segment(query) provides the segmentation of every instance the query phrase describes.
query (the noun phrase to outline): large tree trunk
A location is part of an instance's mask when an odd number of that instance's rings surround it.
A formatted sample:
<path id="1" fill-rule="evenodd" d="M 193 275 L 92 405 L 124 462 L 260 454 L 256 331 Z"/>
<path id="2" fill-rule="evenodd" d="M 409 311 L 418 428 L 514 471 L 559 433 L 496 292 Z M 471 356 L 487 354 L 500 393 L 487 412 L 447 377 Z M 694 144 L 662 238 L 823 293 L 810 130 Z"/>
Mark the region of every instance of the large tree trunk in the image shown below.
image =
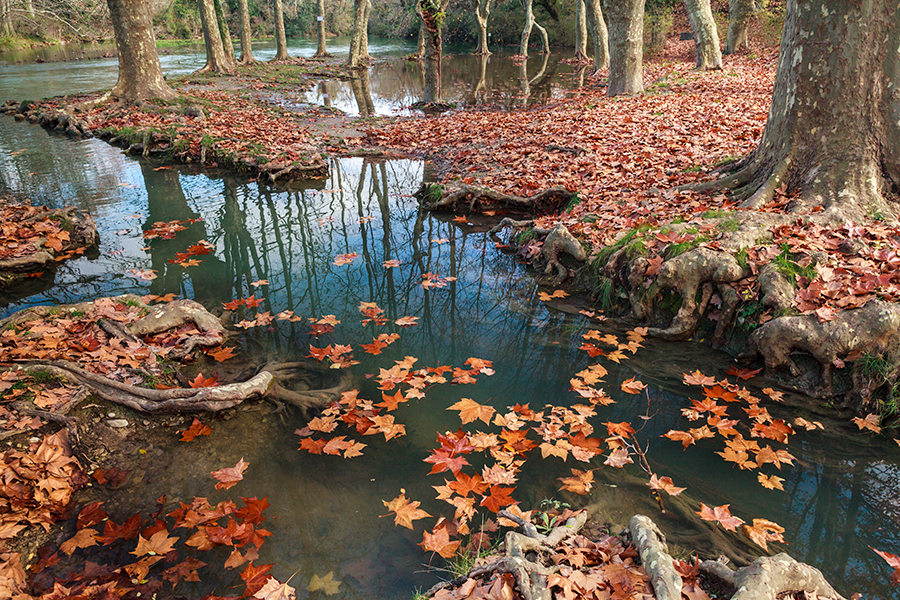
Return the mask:
<path id="1" fill-rule="evenodd" d="M 276 61 L 281 60 L 289 60 L 290 56 L 288 53 L 284 23 L 283 8 L 282 0 L 274 0 L 275 24 L 275 29 L 277 49 L 276 54 L 272 60 Z"/>
<path id="2" fill-rule="evenodd" d="M 11 0 L 0 0 L 0 35 L 7 37 L 13 37 L 15 33 L 11 10 Z"/>
<path id="3" fill-rule="evenodd" d="M 579 61 L 583 61 L 587 59 L 587 44 L 588 30 L 586 14 L 585 0 L 576 0 L 576 28 L 575 51 L 574 58 Z"/>
<path id="4" fill-rule="evenodd" d="M 642 79 L 643 21 L 645 0 L 606 0 L 606 10 L 609 20 L 610 68 L 608 88 L 608 96 L 640 94 L 643 90 Z"/>
<path id="5" fill-rule="evenodd" d="M 109 95 L 126 102 L 134 102 L 149 98 L 173 99 L 178 95 L 168 85 L 163 77 L 155 43 L 150 12 L 149 2 L 145 0 L 107 0 L 113 27 L 118 56 L 119 67 L 118 82 Z"/>
<path id="6" fill-rule="evenodd" d="M 238 0 L 240 17 L 240 22 L 241 52 L 240 63 L 246 65 L 252 64 L 257 62 L 252 53 L 252 47 L 251 30 L 248 4 L 248 0 Z"/>
<path id="7" fill-rule="evenodd" d="M 418 0 L 416 8 L 425 30 L 425 82 L 423 98 L 424 103 L 442 103 L 441 80 L 441 65 L 442 43 L 441 29 L 443 12 L 436 0 Z"/>
<path id="8" fill-rule="evenodd" d="M 733 167 L 736 172 L 704 187 L 736 187 L 735 196 L 747 208 L 761 208 L 771 200 L 776 189 L 785 184 L 787 193 L 798 193 L 788 206 L 788 210 L 806 212 L 818 206 L 824 207 L 824 216 L 838 222 L 860 222 L 876 214 L 894 222 L 898 210 L 884 199 L 900 191 L 900 23 L 897 0 L 877 0 L 862 3 L 828 0 L 813 3 L 800 0 L 790 0 L 788 4 L 771 108 L 759 147 Z"/>
<path id="9" fill-rule="evenodd" d="M 216 73 L 230 73 L 233 69 L 234 64 L 230 57 L 226 54 L 218 25 L 218 21 L 214 5 L 214 0 L 199 0 L 199 6 L 207 59 L 206 64 L 197 73 L 211 72 Z"/>
<path id="10" fill-rule="evenodd" d="M 603 17 L 600 0 L 585 0 L 586 10 L 594 47 L 594 70 L 607 69 L 609 65 L 609 42 L 607 26 Z"/>
<path id="11" fill-rule="evenodd" d="M 317 50 L 313 57 L 316 58 L 326 58 L 332 56 L 327 52 L 326 43 L 325 16 L 325 0 L 318 0 L 317 5 L 317 31 L 318 43 Z"/>
<path id="12" fill-rule="evenodd" d="M 739 51 L 743 49 L 749 49 L 748 36 L 748 29 L 749 21 L 754 13 L 754 0 L 729 0 L 729 23 L 727 36 L 724 50 L 724 54 L 731 54 Z"/>
<path id="13" fill-rule="evenodd" d="M 521 36 L 520 46 L 520 50 L 519 54 L 522 56 L 528 56 L 528 43 L 535 20 L 533 13 L 533 0 L 524 0 L 525 16 L 525 22 Z"/>
<path id="14" fill-rule="evenodd" d="M 217 17 L 217 22 L 221 37 L 222 37 L 224 49 L 229 61 L 234 62 L 235 58 L 235 53 L 232 39 L 222 5 L 221 0 L 214 0 L 214 4 Z"/>
<path id="15" fill-rule="evenodd" d="M 348 66 L 352 68 L 358 67 L 365 63 L 368 57 L 367 48 L 368 4 L 370 0 L 354 0 L 355 12 L 348 59 Z M 364 45 L 364 37 L 366 40 Z M 363 48 L 366 48 L 365 53 Z"/>
<path id="16" fill-rule="evenodd" d="M 491 7 L 492 0 L 472 0 L 472 4 L 475 9 L 476 20 L 478 27 L 478 48 L 474 54 L 479 55 L 486 56 L 491 54 L 488 45 L 487 25 Z"/>
<path id="17" fill-rule="evenodd" d="M 710 0 L 684 0 L 695 41 L 696 59 L 696 70 L 700 71 L 713 70 L 718 70 L 722 68 L 722 61 L 717 30 L 710 4 Z"/>

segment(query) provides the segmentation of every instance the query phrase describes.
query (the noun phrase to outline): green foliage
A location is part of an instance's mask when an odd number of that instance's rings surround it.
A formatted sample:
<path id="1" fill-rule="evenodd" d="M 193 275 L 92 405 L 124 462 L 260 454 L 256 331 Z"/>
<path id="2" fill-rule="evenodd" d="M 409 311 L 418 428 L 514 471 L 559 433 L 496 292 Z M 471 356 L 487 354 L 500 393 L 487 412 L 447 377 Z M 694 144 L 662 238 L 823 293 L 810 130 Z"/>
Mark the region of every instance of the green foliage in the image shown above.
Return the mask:
<path id="1" fill-rule="evenodd" d="M 664 258 L 667 260 L 675 257 L 697 247 L 710 239 L 706 236 L 702 235 L 697 235 L 692 240 L 671 244 L 664 249 Z"/>
<path id="2" fill-rule="evenodd" d="M 527 228 L 519 231 L 515 234 L 514 239 L 514 243 L 519 246 L 522 246 L 528 242 L 532 240 L 537 238 L 537 234 L 534 230 L 534 228 Z"/>
<path id="3" fill-rule="evenodd" d="M 699 172 L 703 170 L 703 166 L 698 164 L 683 170 L 682 172 L 685 173 Z"/>
<path id="4" fill-rule="evenodd" d="M 675 3 L 668 0 L 647 1 L 644 17 L 644 55 L 652 57 L 662 52 L 667 38 L 670 34 L 674 24 L 673 9 Z"/>
<path id="5" fill-rule="evenodd" d="M 700 217 L 705 219 L 714 218 L 719 218 L 727 216 L 729 212 L 724 210 L 718 209 L 711 209 L 699 214 Z"/>
<path id="6" fill-rule="evenodd" d="M 603 310 L 610 310 L 614 308 L 616 303 L 616 296 L 615 289 L 612 279 L 602 275 L 597 275 L 593 291 L 593 294 Z"/>
<path id="7" fill-rule="evenodd" d="M 573 208 L 577 206 L 581 203 L 583 199 L 576 193 L 570 200 L 565 208 L 565 212 L 570 212 Z"/>
<path id="8" fill-rule="evenodd" d="M 476 547 L 472 548 L 465 544 L 460 544 L 460 549 L 452 558 L 447 560 L 447 568 L 454 577 L 461 577 L 467 575 L 475 566 L 478 560 L 489 556 L 496 553 L 499 543 L 499 539 L 493 543 L 483 546 L 479 543 Z"/>
<path id="9" fill-rule="evenodd" d="M 796 286 L 798 277 L 804 277 L 810 279 L 816 278 L 816 271 L 814 265 L 811 263 L 804 267 L 800 265 L 796 262 L 796 256 L 789 252 L 789 247 L 786 243 L 781 245 L 782 251 L 773 261 L 778 271 Z"/>
<path id="10" fill-rule="evenodd" d="M 737 311 L 736 323 L 743 330 L 748 332 L 754 330 L 759 324 L 759 318 L 766 309 L 759 301 L 753 300 L 744 303 Z"/>
<path id="11" fill-rule="evenodd" d="M 897 380 L 896 366 L 882 355 L 868 354 L 868 353 L 858 358 L 858 365 L 864 375 L 879 383 L 879 387 L 887 384 L 885 397 L 881 402 L 880 416 L 882 420 L 900 414 L 900 384 Z"/>
<path id="12" fill-rule="evenodd" d="M 747 272 L 750 268 L 749 255 L 746 249 L 742 247 L 734 255 L 736 260 L 741 267 Z"/>
<path id="13" fill-rule="evenodd" d="M 36 369 L 29 372 L 35 384 L 44 384 L 59 383 L 64 382 L 62 378 L 56 374 L 48 370 L 40 369 Z"/>

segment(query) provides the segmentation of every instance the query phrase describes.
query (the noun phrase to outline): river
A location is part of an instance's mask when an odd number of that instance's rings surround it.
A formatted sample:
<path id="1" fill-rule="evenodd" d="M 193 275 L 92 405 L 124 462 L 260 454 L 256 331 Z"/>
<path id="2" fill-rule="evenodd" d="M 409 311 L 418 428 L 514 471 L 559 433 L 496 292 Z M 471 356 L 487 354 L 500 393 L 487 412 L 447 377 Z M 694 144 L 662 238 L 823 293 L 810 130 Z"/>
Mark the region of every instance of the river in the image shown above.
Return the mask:
<path id="1" fill-rule="evenodd" d="M 304 588 L 311 577 L 333 571 L 341 586 L 337 598 L 409 598 L 415 588 L 428 588 L 440 574 L 425 572 L 429 558 L 417 545 L 422 525 L 415 532 L 393 526 L 382 500 L 392 500 L 402 489 L 435 516 L 449 507 L 436 501 L 432 486 L 445 483 L 422 461 L 436 445 L 435 434 L 460 427 L 457 413 L 446 408 L 464 396 L 498 408 L 529 402 L 533 409 L 549 403 L 569 406 L 578 402 L 568 379 L 594 361 L 578 348 L 595 321 L 570 310 L 558 310 L 537 297 L 540 290 L 514 255 L 495 249 L 494 241 L 471 226 L 419 211 L 412 196 L 430 165 L 412 160 L 332 159 L 329 178 L 273 189 L 255 181 L 129 157 L 99 140 L 75 140 L 0 116 L 0 192 L 31 198 L 36 204 L 75 204 L 93 213 L 100 229 L 100 253 L 61 264 L 56 271 L 0 296 L 0 317 L 30 305 L 75 302 L 124 292 L 173 293 L 211 306 L 255 293 L 272 313 L 289 310 L 306 318 L 333 314 L 342 323 L 320 344 L 295 322 L 254 329 L 238 339 L 239 352 L 280 361 L 307 355 L 309 345 L 368 343 L 372 331 L 360 323 L 359 302 L 375 302 L 393 319 L 418 316 L 418 326 L 400 330 L 401 339 L 377 357 L 356 351 L 361 397 L 380 398 L 375 381 L 363 377 L 407 356 L 418 357 L 418 366 L 460 365 L 471 356 L 494 361 L 495 376 L 480 378 L 474 386 L 437 386 L 395 413 L 408 435 L 388 442 L 363 438 L 368 445 L 362 458 L 315 456 L 297 451 L 299 414 L 269 414 L 268 409 L 238 411 L 233 419 L 209 418 L 213 433 L 174 451 L 157 440 L 141 476 L 118 492 L 123 498 L 114 517 L 152 505 L 152 500 L 165 493 L 171 502 L 209 495 L 213 501 L 226 497 L 269 496 L 267 528 L 275 534 L 264 544 L 259 563 L 276 562 L 275 576 Z M 784 405 L 766 404 L 775 417 L 792 419 L 795 414 L 824 423 L 825 431 L 797 433 L 788 449 L 799 460 L 781 469 L 785 491 L 764 490 L 753 472 L 734 469 L 713 453 L 721 448 L 714 440 L 704 440 L 684 452 L 679 443 L 660 437 L 669 430 L 692 427 L 679 410 L 691 404 L 680 374 L 696 370 L 722 378 L 730 358 L 697 344 L 647 341 L 632 359 L 617 364 L 607 361 L 606 389 L 617 401 L 591 420 L 599 430 L 605 420 L 638 422 L 649 406 L 652 416 L 640 432 L 653 468 L 688 489 L 680 498 L 697 511 L 701 501 L 710 506 L 731 504 L 731 512 L 747 520 L 765 517 L 787 528 L 785 551 L 820 568 L 845 596 L 860 591 L 866 598 L 898 598 L 886 575 L 890 571 L 868 546 L 900 554 L 900 458 L 896 444 L 887 436 L 871 437 L 817 401 L 788 393 Z M 558 478 L 585 464 L 532 458 L 525 465 L 515 495 L 525 508 L 538 507 L 544 498 L 590 506 L 620 527 L 636 511 L 659 521 L 671 542 L 711 552 L 709 530 L 699 519 L 671 510 L 662 515 L 635 466 L 597 471 L 598 484 L 589 496 L 560 493 Z M 19 64 L 0 55 L 0 102 L 111 88 L 116 78 L 115 58 Z M 468 55 L 447 59 L 444 72 L 449 100 L 468 104 L 489 101 L 506 106 L 521 105 L 520 67 L 496 54 L 485 63 L 485 93 L 479 101 L 471 92 L 479 85 L 481 61 Z M 385 115 L 403 113 L 420 92 L 420 66 L 402 59 L 411 46 L 374 40 L 369 51 L 379 60 L 369 76 L 376 111 Z M 533 102 L 565 96 L 577 75 L 569 65 L 546 66 L 553 73 L 529 88 Z M 348 83 L 317 86 L 306 97 L 312 104 L 325 102 L 352 113 L 356 104 Z M 149 251 L 141 233 L 156 221 L 203 218 L 173 240 L 151 244 Z M 246 479 L 230 492 L 212 492 L 209 470 L 249 462 Z M 216 250 L 199 267 L 185 268 L 167 261 L 199 239 L 209 240 Z M 169 76 L 189 72 L 204 62 L 194 49 L 172 50 L 161 59 Z M 621 393 L 619 384 L 630 376 L 649 384 L 647 398 Z M 444 288 L 426 290 L 420 285 L 422 273 L 458 278 Z M 290 52 L 297 57 L 314 53 L 315 43 L 292 40 Z M 126 274 L 133 269 L 156 269 L 157 277 L 148 283 Z M 224 572 L 218 593 L 240 582 L 237 573 Z M 333 265 L 335 255 L 358 253 L 352 265 Z M 199 585 L 182 593 L 197 598 L 209 588 Z M 274 51 L 262 44 L 254 49 L 263 60 Z M 346 42 L 332 41 L 332 53 L 346 52 Z M 740 534 L 717 534 L 714 539 L 741 540 Z M 399 259 L 401 266 L 389 269 L 383 263 Z"/>

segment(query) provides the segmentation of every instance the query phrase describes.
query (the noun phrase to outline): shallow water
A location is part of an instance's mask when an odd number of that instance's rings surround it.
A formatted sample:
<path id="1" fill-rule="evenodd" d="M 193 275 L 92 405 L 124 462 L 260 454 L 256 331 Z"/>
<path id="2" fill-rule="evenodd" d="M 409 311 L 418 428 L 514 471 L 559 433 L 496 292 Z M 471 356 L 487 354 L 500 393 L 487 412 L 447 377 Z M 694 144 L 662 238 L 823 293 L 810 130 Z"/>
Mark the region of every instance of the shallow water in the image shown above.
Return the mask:
<path id="1" fill-rule="evenodd" d="M 267 495 L 272 505 L 266 525 L 275 535 L 264 544 L 260 562 L 276 562 L 275 575 L 303 588 L 312 576 L 333 571 L 342 583 L 339 598 L 408 598 L 415 587 L 430 587 L 437 575 L 420 573 L 428 558 L 417 545 L 425 522 L 413 532 L 393 526 L 381 501 L 396 497 L 402 488 L 434 515 L 447 510 L 430 487 L 444 483 L 422 460 L 436 446 L 435 433 L 458 428 L 459 418 L 446 408 L 464 396 L 500 408 L 517 403 L 570 405 L 579 401 L 567 383 L 572 375 L 594 361 L 577 348 L 591 321 L 539 302 L 536 285 L 514 257 L 497 250 L 487 235 L 440 217 L 420 213 L 410 195 L 427 175 L 428 164 L 416 161 L 334 160 L 329 178 L 277 190 L 248 180 L 136 160 L 97 140 L 73 140 L 0 116 L 0 192 L 13 192 L 54 207 L 73 203 L 93 212 L 101 232 L 100 256 L 69 261 L 23 290 L 0 296 L 0 316 L 33 304 L 66 303 L 126 292 L 176 293 L 215 308 L 222 302 L 256 293 L 273 314 L 286 309 L 309 318 L 333 313 L 341 322 L 334 333 L 316 343 L 301 324 L 277 322 L 267 329 L 254 329 L 237 339 L 240 351 L 261 363 L 269 359 L 289 360 L 307 354 L 309 345 L 368 343 L 372 333 L 359 323 L 358 303 L 374 300 L 392 320 L 407 315 L 420 317 L 418 326 L 398 331 L 402 338 L 378 357 L 355 351 L 361 396 L 378 399 L 377 385 L 363 377 L 408 355 L 417 356 L 418 366 L 461 365 L 470 355 L 494 361 L 495 375 L 470 386 L 436 386 L 420 402 L 396 411 L 409 435 L 389 442 L 366 436 L 364 456 L 350 460 L 299 453 L 294 429 L 303 425 L 298 414 L 270 415 L 267 408 L 240 411 L 228 421 L 210 417 L 213 435 L 171 451 L 157 438 L 148 438 L 149 457 L 141 475 L 120 492 L 137 502 L 118 516 L 166 493 L 171 501 L 209 495 L 211 500 Z M 559 492 L 557 478 L 585 465 L 533 458 L 525 464 L 515 496 L 527 509 L 550 497 L 588 505 L 620 526 L 636 511 L 658 520 L 673 542 L 713 552 L 726 539 L 747 550 L 740 535 L 716 533 L 690 514 L 703 502 L 711 506 L 730 503 L 732 512 L 746 520 L 763 517 L 787 527 L 788 553 L 818 566 L 847 596 L 855 590 L 879 599 L 898 596 L 887 580 L 888 568 L 866 546 L 900 553 L 899 450 L 890 438 L 865 436 L 825 407 L 803 417 L 823 421 L 826 432 L 797 433 L 789 448 L 799 464 L 782 468 L 785 492 L 763 490 L 753 472 L 736 470 L 712 453 L 721 448 L 711 439 L 682 452 L 680 444 L 660 437 L 666 430 L 692 427 L 679 413 L 689 402 L 680 374 L 698 369 L 721 378 L 729 357 L 696 345 L 652 342 L 620 366 L 607 361 L 607 389 L 619 402 L 601 410 L 592 423 L 629 420 L 637 426 L 649 400 L 619 392 L 620 383 L 633 375 L 648 385 L 651 418 L 642 431 L 654 470 L 689 489 L 661 515 L 637 468 L 597 470 L 598 485 L 587 498 Z M 213 493 L 208 471 L 235 464 L 241 456 L 250 463 L 246 480 L 229 492 Z M 146 243 L 141 234 L 154 220 L 203 218 L 171 240 Z M 166 261 L 202 238 L 216 246 L 199 267 L 183 268 Z M 6 98 L 15 88 L 38 89 L 45 65 L 21 66 L 16 85 L 0 77 Z M 426 291 L 418 284 L 426 271 L 459 278 L 445 288 Z M 157 278 L 147 284 L 126 276 L 128 269 L 157 269 Z M 107 86 L 100 60 L 100 73 L 65 85 Z M 788 397 L 787 408 L 766 403 L 774 417 L 784 417 L 803 397 Z M 358 252 L 351 266 L 333 266 L 335 255 Z M 400 268 L 384 269 L 383 261 L 400 259 Z M 222 580 L 219 593 L 238 582 Z M 262 278 L 268 286 L 249 286 Z"/>

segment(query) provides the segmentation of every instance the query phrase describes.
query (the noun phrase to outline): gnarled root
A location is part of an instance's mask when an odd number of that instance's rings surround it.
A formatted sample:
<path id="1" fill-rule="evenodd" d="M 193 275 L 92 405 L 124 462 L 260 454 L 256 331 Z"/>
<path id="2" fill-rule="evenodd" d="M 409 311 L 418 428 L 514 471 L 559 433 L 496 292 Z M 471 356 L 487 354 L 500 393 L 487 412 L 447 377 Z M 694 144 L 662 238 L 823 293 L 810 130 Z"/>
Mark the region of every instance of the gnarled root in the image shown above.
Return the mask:
<path id="1" fill-rule="evenodd" d="M 302 362 L 267 364 L 262 371 L 270 372 L 275 380 L 267 396 L 270 400 L 284 402 L 300 409 L 305 418 L 309 418 L 309 411 L 320 409 L 339 399 L 342 394 L 354 387 L 354 381 L 352 375 L 345 371 L 335 384 L 329 388 L 296 390 L 290 387 L 291 382 L 306 378 L 311 373 L 318 373 L 322 375 L 333 375 L 334 371 L 325 367 L 318 363 L 300 361 Z"/>
<path id="2" fill-rule="evenodd" d="M 715 561 L 703 561 L 700 565 L 701 572 L 718 580 L 736 590 L 730 600 L 775 600 L 785 593 L 802 591 L 814 597 L 832 600 L 844 600 L 843 596 L 833 589 L 818 569 L 796 561 L 784 552 L 772 557 L 760 557 L 746 567 L 733 571 L 722 563 Z"/>
<path id="3" fill-rule="evenodd" d="M 564 525 L 556 527 L 547 535 L 540 534 L 534 525 L 505 510 L 500 510 L 498 516 L 514 521 L 522 528 L 524 533 L 507 532 L 505 542 L 506 556 L 488 564 L 473 568 L 468 574 L 453 580 L 436 584 L 425 593 L 426 597 L 431 597 L 441 589 L 458 587 L 469 579 L 492 573 L 509 573 L 515 577 L 519 592 L 525 600 L 551 600 L 552 596 L 546 579 L 559 569 L 554 566 L 546 566 L 540 562 L 540 554 L 552 553 L 552 548 L 569 536 L 577 534 L 587 521 L 587 512 L 583 511 L 568 519 Z M 527 553 L 536 553 L 538 561 L 527 558 Z"/>
<path id="4" fill-rule="evenodd" d="M 559 223 L 552 229 L 533 228 L 533 232 L 539 236 L 545 236 L 540 252 L 540 257 L 546 264 L 544 271 L 545 275 L 556 274 L 553 278 L 553 285 L 559 285 L 568 275 L 568 268 L 560 261 L 560 255 L 568 254 L 577 260 L 583 262 L 587 260 L 587 254 L 583 246 L 570 232 L 564 224 Z M 488 231 L 492 236 L 510 226 L 515 230 L 533 225 L 534 221 L 530 220 L 514 220 L 507 217 Z"/>
<path id="5" fill-rule="evenodd" d="M 456 210 L 459 205 L 468 203 L 467 212 L 476 212 L 476 208 L 497 204 L 535 214 L 548 214 L 558 211 L 577 194 L 562 187 L 555 187 L 544 190 L 529 197 L 524 197 L 503 193 L 484 186 L 477 186 L 465 184 L 455 190 L 445 191 L 437 200 L 431 200 L 431 187 L 424 184 L 416 194 L 424 209 L 435 211 L 440 210 Z"/>
<path id="6" fill-rule="evenodd" d="M 801 370 L 791 358 L 791 351 L 798 350 L 809 352 L 822 365 L 822 387 L 809 393 L 820 396 L 826 396 L 832 394 L 832 370 L 837 360 L 852 355 L 870 354 L 879 355 L 893 355 L 900 338 L 900 305 L 873 299 L 862 308 L 840 311 L 835 319 L 821 323 L 815 315 L 785 316 L 774 319 L 760 326 L 748 339 L 751 350 L 763 356 L 768 371 L 788 367 L 793 377 L 799 377 Z"/>
<path id="7" fill-rule="evenodd" d="M 673 559 L 668 553 L 664 535 L 650 518 L 642 515 L 635 515 L 630 519 L 629 528 L 634 544 L 640 555 L 642 563 L 649 576 L 658 600 L 681 600 L 683 583 L 682 579 L 674 567 Z"/>
<path id="8" fill-rule="evenodd" d="M 662 288 L 672 288 L 679 292 L 682 298 L 682 302 L 678 312 L 668 328 L 650 328 L 649 334 L 665 339 L 678 340 L 689 338 L 697 328 L 712 294 L 712 287 L 709 283 L 730 283 L 746 277 L 745 270 L 731 254 L 706 248 L 696 248 L 663 263 L 659 270 L 657 284 Z M 697 296 L 698 289 L 701 293 L 699 300 Z"/>
<path id="9" fill-rule="evenodd" d="M 184 299 L 156 306 L 144 317 L 135 322 L 128 327 L 128 332 L 135 336 L 151 335 L 177 328 L 189 323 L 193 323 L 201 333 L 191 336 L 182 346 L 171 351 L 169 356 L 178 359 L 188 355 L 199 346 L 214 346 L 221 343 L 226 338 L 227 332 L 221 322 L 200 304 L 192 300 Z"/>

